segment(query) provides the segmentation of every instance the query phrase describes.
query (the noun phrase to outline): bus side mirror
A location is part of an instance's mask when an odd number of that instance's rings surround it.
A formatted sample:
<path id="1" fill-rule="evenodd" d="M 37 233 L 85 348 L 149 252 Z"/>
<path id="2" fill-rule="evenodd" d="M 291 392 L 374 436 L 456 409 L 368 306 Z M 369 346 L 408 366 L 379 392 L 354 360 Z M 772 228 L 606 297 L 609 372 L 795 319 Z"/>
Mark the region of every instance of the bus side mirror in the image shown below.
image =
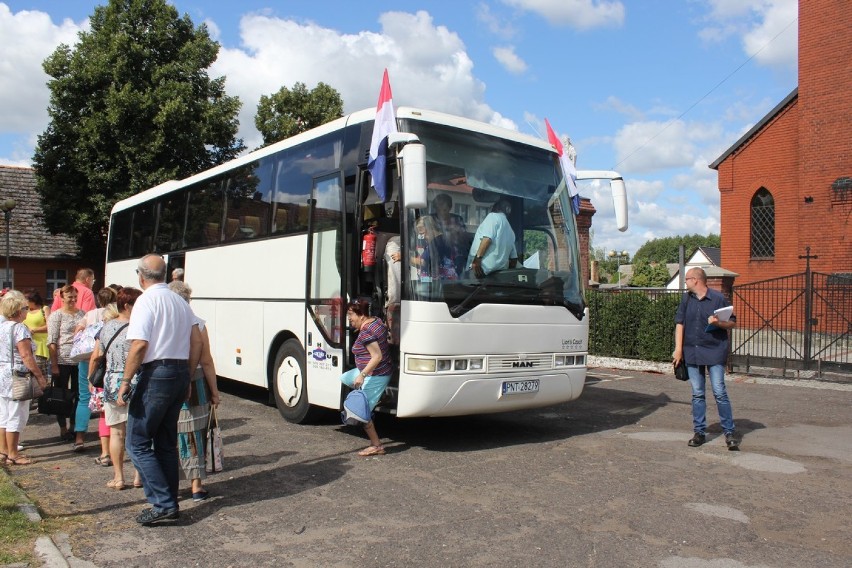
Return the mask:
<path id="1" fill-rule="evenodd" d="M 628 219 L 627 196 L 625 181 L 621 178 L 612 179 L 610 183 L 615 215 L 617 228 L 620 232 L 624 232 L 628 227 Z"/>
<path id="2" fill-rule="evenodd" d="M 410 142 L 400 150 L 397 157 L 402 161 L 402 192 L 404 207 L 411 209 L 416 208 L 425 208 L 427 204 L 426 158 L 425 147 L 421 142 Z"/>

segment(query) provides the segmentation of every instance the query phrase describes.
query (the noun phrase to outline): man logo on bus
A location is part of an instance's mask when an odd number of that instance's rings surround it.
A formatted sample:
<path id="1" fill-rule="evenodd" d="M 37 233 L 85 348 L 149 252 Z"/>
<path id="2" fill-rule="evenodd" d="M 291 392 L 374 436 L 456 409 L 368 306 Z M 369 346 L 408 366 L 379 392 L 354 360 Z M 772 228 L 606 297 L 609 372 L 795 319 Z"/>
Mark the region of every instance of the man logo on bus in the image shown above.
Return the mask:
<path id="1" fill-rule="evenodd" d="M 516 361 L 512 363 L 512 367 L 517 368 L 530 368 L 534 366 L 534 362 L 530 361 Z"/>

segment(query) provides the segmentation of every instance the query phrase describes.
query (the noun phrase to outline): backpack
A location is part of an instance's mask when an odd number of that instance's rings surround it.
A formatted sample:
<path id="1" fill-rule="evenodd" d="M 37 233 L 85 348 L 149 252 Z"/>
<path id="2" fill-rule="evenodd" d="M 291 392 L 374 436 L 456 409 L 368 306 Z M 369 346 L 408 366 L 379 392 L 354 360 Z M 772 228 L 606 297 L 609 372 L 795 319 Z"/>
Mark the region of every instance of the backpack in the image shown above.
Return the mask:
<path id="1" fill-rule="evenodd" d="M 350 425 L 366 424 L 371 421 L 372 415 L 368 398 L 362 390 L 358 389 L 350 392 L 344 401 L 341 416 L 343 424 Z"/>

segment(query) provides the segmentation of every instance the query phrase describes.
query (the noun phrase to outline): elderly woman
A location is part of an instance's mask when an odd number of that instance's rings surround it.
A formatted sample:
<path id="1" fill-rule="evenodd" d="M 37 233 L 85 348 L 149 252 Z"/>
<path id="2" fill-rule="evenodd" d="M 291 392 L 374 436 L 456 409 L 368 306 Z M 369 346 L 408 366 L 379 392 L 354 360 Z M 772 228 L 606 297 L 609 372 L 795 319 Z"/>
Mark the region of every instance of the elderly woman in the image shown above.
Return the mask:
<path id="1" fill-rule="evenodd" d="M 73 342 L 75 329 L 85 313 L 76 306 L 78 295 L 77 289 L 69 284 L 60 289 L 61 307 L 53 311 L 48 318 L 48 344 L 51 362 L 52 386 L 66 389 L 70 388 L 75 393 L 79 391 L 78 374 L 78 364 L 72 360 L 70 354 Z M 69 416 L 57 415 L 57 421 L 60 427 L 60 436 L 62 440 L 70 441 L 73 437 L 66 422 Z M 74 413 L 70 416 L 72 432 L 74 428 Z M 84 446 L 75 444 L 75 449 L 81 450 Z"/>
<path id="2" fill-rule="evenodd" d="M 365 300 L 357 300 L 349 303 L 347 310 L 347 317 L 351 327 L 358 330 L 358 335 L 352 347 L 356 367 L 343 374 L 339 379 L 350 388 L 362 389 L 368 400 L 371 412 L 378 403 L 390 381 L 393 370 L 388 341 L 388 329 L 381 319 L 369 315 L 369 303 Z M 385 450 L 376 431 L 374 423 L 371 419 L 364 427 L 365 431 L 369 438 L 371 445 L 357 453 L 361 456 L 385 455 Z"/>
<path id="3" fill-rule="evenodd" d="M 103 394 L 104 400 L 103 415 L 105 424 L 109 429 L 109 459 L 114 471 L 113 479 L 106 484 L 109 489 L 122 490 L 126 488 L 123 465 L 125 457 L 125 443 L 128 406 L 117 406 L 117 396 L 120 386 L 130 344 L 126 340 L 127 328 L 134 303 L 143 291 L 130 287 L 119 290 L 116 301 L 117 317 L 107 319 L 100 333 L 90 360 L 92 364 L 98 356 L 105 355 L 106 359 Z M 141 478 L 136 471 L 133 487 L 142 487 Z"/>
<path id="4" fill-rule="evenodd" d="M 203 480 L 206 476 L 206 466 L 205 445 L 211 405 L 218 407 L 220 400 L 214 363 L 211 352 L 208 331 L 204 321 L 196 316 L 194 325 L 198 326 L 202 337 L 202 351 L 200 361 L 190 384 L 190 394 L 188 400 L 182 404 L 178 422 L 178 443 L 181 478 L 190 480 L 193 500 L 197 502 L 206 500 L 210 495 L 203 485 Z M 191 288 L 181 280 L 174 280 L 167 286 L 189 303 L 191 299 Z"/>
<path id="5" fill-rule="evenodd" d="M 22 293 L 12 290 L 5 294 L 0 302 L 0 311 L 5 319 L 0 325 L 0 458 L 5 463 L 11 465 L 28 465 L 34 462 L 31 459 L 18 453 L 18 444 L 20 435 L 28 420 L 30 405 L 30 400 L 18 401 L 12 400 L 12 370 L 21 371 L 25 369 L 34 374 L 40 386 L 45 389 L 48 383 L 33 354 L 30 330 L 23 323 L 28 309 L 27 302 Z"/>

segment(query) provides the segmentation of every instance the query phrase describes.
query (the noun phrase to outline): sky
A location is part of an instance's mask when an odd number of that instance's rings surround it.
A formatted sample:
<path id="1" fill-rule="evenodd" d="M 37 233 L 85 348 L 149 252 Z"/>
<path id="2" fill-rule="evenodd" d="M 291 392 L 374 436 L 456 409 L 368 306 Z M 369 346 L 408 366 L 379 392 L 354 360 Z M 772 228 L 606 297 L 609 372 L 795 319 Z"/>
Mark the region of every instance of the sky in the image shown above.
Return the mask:
<path id="1" fill-rule="evenodd" d="M 720 233 L 720 211 L 716 172 L 707 167 L 797 86 L 798 1 L 794 0 L 476 0 L 465 2 L 313 0 L 255 0 L 227 1 L 173 0 L 171 4 L 198 25 L 205 24 L 221 46 L 218 58 L 209 70 L 210 77 L 226 76 L 226 91 L 242 100 L 239 135 L 250 149 L 262 143 L 253 121 L 259 98 L 301 81 L 310 89 L 322 81 L 341 92 L 345 113 L 376 106 L 384 68 L 388 69 L 395 106 L 416 106 L 468 117 L 545 138 L 545 117 L 558 134 L 569 136 L 577 151 L 577 169 L 617 170 L 628 186 L 629 229 L 618 233 L 608 187 L 585 186 L 580 192 L 594 204 L 592 247 L 634 253 L 647 240 L 675 235 Z M 37 138 L 48 125 L 49 93 L 41 63 L 62 43 L 72 46 L 89 27 L 88 17 L 107 0 L 0 1 L 0 164 L 30 166 Z"/>

